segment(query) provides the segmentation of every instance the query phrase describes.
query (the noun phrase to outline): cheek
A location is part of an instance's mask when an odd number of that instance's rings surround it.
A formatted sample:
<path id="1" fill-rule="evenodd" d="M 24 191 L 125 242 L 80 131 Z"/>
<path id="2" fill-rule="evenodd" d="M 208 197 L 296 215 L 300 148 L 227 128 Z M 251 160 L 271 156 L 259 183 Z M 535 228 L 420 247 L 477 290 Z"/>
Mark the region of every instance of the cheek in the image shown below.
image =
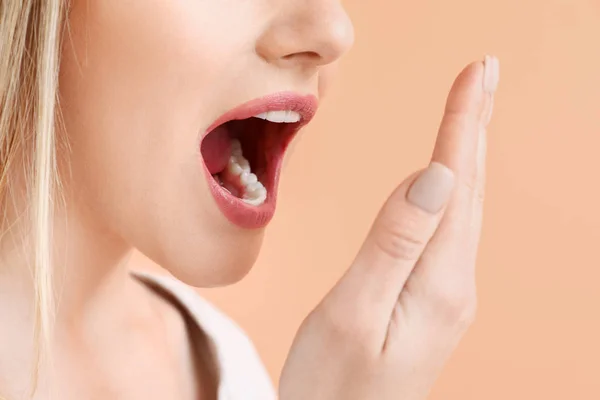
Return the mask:
<path id="1" fill-rule="evenodd" d="M 214 34 L 224 29 L 217 29 L 214 17 L 225 10 L 199 10 L 200 4 L 209 9 L 206 2 L 132 1 L 103 0 L 98 2 L 76 1 L 71 16 L 72 39 L 65 46 L 61 68 L 61 98 L 70 145 L 71 177 L 78 200 L 94 213 L 95 222 L 118 234 L 158 263 L 194 283 L 229 282 L 244 274 L 252 264 L 260 244 L 260 235 L 232 228 L 220 214 L 208 190 L 199 159 L 198 135 L 211 121 L 206 116 L 214 115 L 212 94 L 225 91 L 222 76 L 229 74 L 228 67 L 241 46 L 239 36 L 225 37 L 214 40 Z M 200 263 L 207 258 L 211 263 Z M 242 251 L 224 251 L 237 248 Z"/>
<path id="2" fill-rule="evenodd" d="M 201 117 L 210 113 L 210 105 L 202 94 L 219 92 L 218 82 L 232 51 L 233 41 L 225 38 L 219 42 L 210 39 L 216 23 L 206 16 L 220 11 L 199 9 L 204 2 L 168 2 L 155 0 L 131 1 L 104 0 L 99 2 L 75 1 L 70 17 L 72 41 L 66 44 L 61 71 L 61 90 L 64 100 L 69 137 L 72 143 L 74 168 L 89 174 L 88 180 L 110 183 L 105 193 L 128 193 L 124 201 L 142 204 L 150 198 L 154 203 L 168 200 L 177 183 L 199 189 L 204 178 L 197 179 L 199 164 L 197 143 L 199 133 L 208 122 Z M 181 182 L 183 176 L 193 182 Z"/>

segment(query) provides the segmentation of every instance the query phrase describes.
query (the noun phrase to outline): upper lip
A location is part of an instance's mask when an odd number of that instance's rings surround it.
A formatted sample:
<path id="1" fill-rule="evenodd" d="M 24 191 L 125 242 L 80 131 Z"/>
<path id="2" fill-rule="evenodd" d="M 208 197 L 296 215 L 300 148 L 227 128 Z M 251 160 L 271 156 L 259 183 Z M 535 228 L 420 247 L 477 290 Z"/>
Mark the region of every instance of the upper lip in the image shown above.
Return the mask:
<path id="1" fill-rule="evenodd" d="M 280 92 L 249 101 L 239 106 L 224 114 L 218 119 L 206 130 L 205 135 L 211 132 L 219 126 L 233 120 L 241 120 L 250 118 L 269 111 L 279 111 L 286 110 L 297 112 L 301 118 L 299 122 L 295 124 L 299 128 L 309 123 L 315 115 L 318 108 L 318 99 L 313 95 L 302 95 L 292 92 Z"/>

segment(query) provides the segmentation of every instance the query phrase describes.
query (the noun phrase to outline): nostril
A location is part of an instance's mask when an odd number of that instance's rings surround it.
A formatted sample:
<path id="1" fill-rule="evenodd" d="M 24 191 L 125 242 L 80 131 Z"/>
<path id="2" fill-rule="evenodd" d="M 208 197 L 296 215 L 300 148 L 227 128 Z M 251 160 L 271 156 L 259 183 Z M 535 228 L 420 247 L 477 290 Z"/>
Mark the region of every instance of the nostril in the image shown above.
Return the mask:
<path id="1" fill-rule="evenodd" d="M 310 51 L 304 51 L 306 52 L 302 52 L 290 54 L 283 57 L 284 60 L 304 60 L 314 62 L 314 61 L 318 61 L 321 57 L 321 55 L 316 52 Z"/>

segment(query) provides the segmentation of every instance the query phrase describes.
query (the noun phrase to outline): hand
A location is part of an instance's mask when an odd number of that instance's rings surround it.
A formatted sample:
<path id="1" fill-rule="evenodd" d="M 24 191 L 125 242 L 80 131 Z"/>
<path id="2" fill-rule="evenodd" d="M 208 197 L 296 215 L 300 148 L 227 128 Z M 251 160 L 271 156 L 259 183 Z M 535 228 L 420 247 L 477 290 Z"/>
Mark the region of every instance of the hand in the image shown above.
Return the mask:
<path id="1" fill-rule="evenodd" d="M 499 67 L 497 58 L 487 57 L 485 62 L 472 63 L 458 76 L 450 92 L 431 162 L 427 168 L 404 181 L 394 192 L 381 210 L 354 262 L 338 283 L 306 319 L 299 330 L 283 370 L 279 388 L 281 400 L 421 400 L 426 398 L 446 362 L 474 317 L 476 305 L 475 265 L 482 220 L 486 142 L 486 129 L 491 117 L 494 93 L 498 83 Z"/>

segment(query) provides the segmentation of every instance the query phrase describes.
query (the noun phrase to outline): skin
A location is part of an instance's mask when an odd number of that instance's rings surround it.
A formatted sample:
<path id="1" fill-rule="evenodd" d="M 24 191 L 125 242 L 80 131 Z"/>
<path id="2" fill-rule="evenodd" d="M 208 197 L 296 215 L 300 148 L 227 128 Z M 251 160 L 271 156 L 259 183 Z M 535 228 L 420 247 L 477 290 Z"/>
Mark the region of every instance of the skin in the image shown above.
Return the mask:
<path id="1" fill-rule="evenodd" d="M 61 104 L 70 151 L 61 145 L 59 155 L 64 201 L 57 203 L 54 240 L 57 289 L 60 299 L 52 352 L 54 366 L 42 370 L 37 400 L 48 398 L 51 384 L 63 399 L 98 399 L 211 398 L 193 371 L 188 339 L 179 313 L 128 276 L 127 262 L 134 246 L 189 285 L 209 287 L 233 283 L 244 277 L 256 260 L 264 231 L 240 229 L 229 223 L 215 205 L 200 167 L 198 136 L 222 114 L 249 100 L 283 90 L 323 96 L 336 61 L 352 46 L 352 26 L 337 0 L 170 1 L 160 0 L 74 0 L 69 16 L 70 35 L 64 46 L 60 77 Z M 423 213 L 406 201 L 406 194 L 418 173 L 402 183 L 382 210 L 357 259 L 340 282 L 306 320 L 296 338 L 280 382 L 281 399 L 423 399 L 474 314 L 474 266 L 481 221 L 485 127 L 491 112 L 491 97 L 482 91 L 483 64 L 473 63 L 459 76 L 451 93 L 433 159 L 453 170 L 457 185 L 446 209 L 434 214 Z M 31 286 L 26 267 L 27 255 L 8 233 L 0 243 L 0 264 L 11 266 L 0 274 L 0 314 L 3 328 L 0 332 L 0 387 L 18 399 L 29 380 L 32 357 L 31 338 Z M 25 204 L 18 197 L 8 215 L 15 220 Z"/>
<path id="2" fill-rule="evenodd" d="M 227 222 L 215 204 L 199 165 L 199 135 L 224 113 L 250 100 L 280 91 L 319 95 L 320 70 L 333 63 L 349 49 L 353 39 L 352 26 L 338 2 L 330 0 L 309 1 L 299 5 L 292 1 L 196 1 L 170 2 L 157 0 L 125 2 L 111 0 L 91 2 L 76 1 L 71 16 L 74 43 L 65 50 L 61 76 L 67 130 L 72 150 L 70 161 L 75 204 L 81 216 L 94 231 L 101 229 L 110 235 L 115 248 L 127 249 L 133 245 L 186 282 L 199 286 L 212 286 L 232 283 L 244 276 L 255 262 L 263 236 L 263 230 L 242 230 Z"/>
<path id="3" fill-rule="evenodd" d="M 409 200 L 412 187 L 424 171 L 417 172 L 399 185 L 382 208 L 354 262 L 337 284 L 302 324 L 285 365 L 280 384 L 281 399 L 416 400 L 425 400 L 440 372 L 474 318 L 476 307 L 475 267 L 482 223 L 485 178 L 486 132 L 493 108 L 493 93 L 484 92 L 482 82 L 485 69 L 480 61 L 467 66 L 457 78 L 449 95 L 431 162 L 448 167 L 454 175 L 454 187 L 445 205 L 437 213 L 425 212 Z"/>
<path id="4" fill-rule="evenodd" d="M 69 152 L 64 145 L 59 148 L 60 171 L 63 188 L 54 224 L 55 279 L 60 298 L 55 341 L 55 377 L 50 377 L 42 370 L 42 381 L 52 379 L 57 389 L 75 398 L 147 399 L 152 398 L 195 399 L 189 358 L 183 324 L 177 312 L 129 277 L 127 262 L 134 246 L 189 285 L 207 287 L 234 283 L 246 275 L 256 260 L 263 238 L 263 230 L 244 230 L 232 225 L 215 205 L 202 169 L 199 148 L 199 136 L 224 113 L 250 100 L 286 90 L 322 98 L 335 63 L 353 44 L 353 27 L 338 0 L 169 1 L 165 0 L 73 0 L 60 70 L 60 100 Z M 10 232 L 2 238 L 0 264 L 9 266 L 0 276 L 0 314 L 3 328 L 0 334 L 0 359 L 32 362 L 31 337 L 22 333 L 32 331 L 31 300 L 33 294 L 24 252 Z M 29 384 L 30 371 L 0 360 L 0 387 L 15 391 Z M 26 199 L 19 198 L 8 216 L 17 223 Z M 148 383 L 144 376 L 162 376 L 160 382 Z M 45 399 L 47 387 L 42 383 L 38 396 Z"/>

